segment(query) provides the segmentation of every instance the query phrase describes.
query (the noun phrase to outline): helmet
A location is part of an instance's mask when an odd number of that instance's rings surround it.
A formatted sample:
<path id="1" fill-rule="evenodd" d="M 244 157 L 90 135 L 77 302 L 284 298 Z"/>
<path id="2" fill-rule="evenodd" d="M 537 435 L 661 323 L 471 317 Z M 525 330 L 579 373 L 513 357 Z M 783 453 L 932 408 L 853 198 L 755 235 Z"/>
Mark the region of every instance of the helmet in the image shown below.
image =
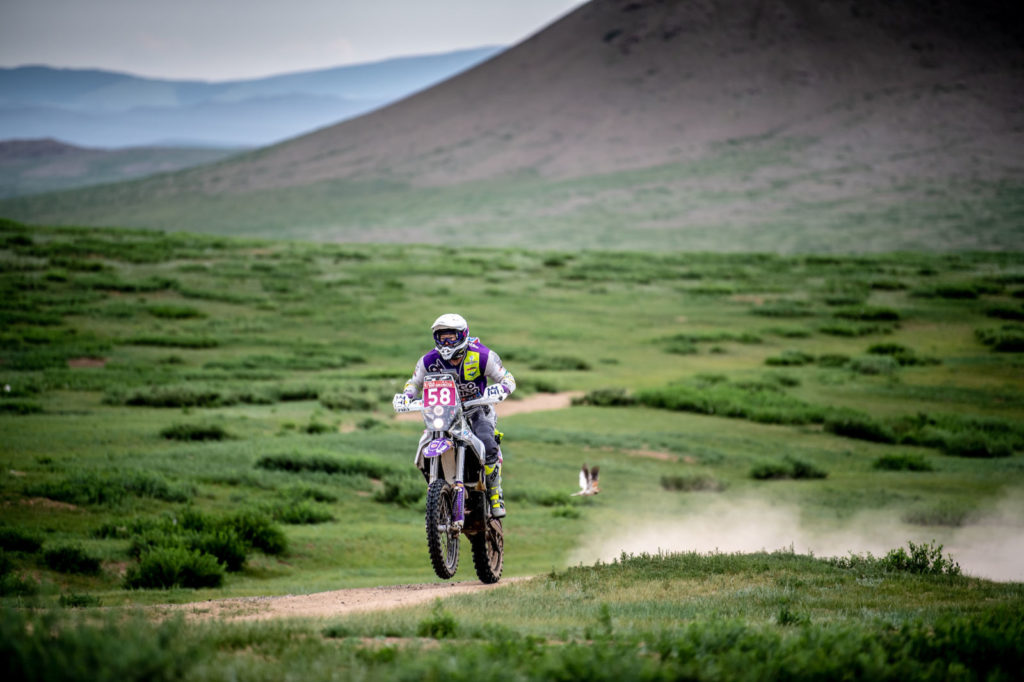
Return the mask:
<path id="1" fill-rule="evenodd" d="M 432 325 L 432 330 L 436 349 L 444 360 L 448 360 L 460 353 L 467 347 L 469 338 L 467 321 L 461 316 L 453 313 L 449 313 L 440 316 Z"/>

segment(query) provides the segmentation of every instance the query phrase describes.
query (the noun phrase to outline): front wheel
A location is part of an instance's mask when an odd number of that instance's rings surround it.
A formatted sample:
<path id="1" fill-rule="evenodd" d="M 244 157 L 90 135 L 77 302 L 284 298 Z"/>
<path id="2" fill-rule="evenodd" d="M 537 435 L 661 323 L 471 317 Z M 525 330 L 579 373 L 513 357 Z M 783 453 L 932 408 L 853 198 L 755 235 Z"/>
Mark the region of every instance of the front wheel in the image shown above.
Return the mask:
<path id="1" fill-rule="evenodd" d="M 428 486 L 425 523 L 428 547 L 432 565 L 437 576 L 446 580 L 452 578 L 457 571 L 459 558 L 459 532 L 451 528 L 455 493 L 454 489 L 444 479 L 437 479 Z"/>
<path id="2" fill-rule="evenodd" d="M 479 578 L 483 583 L 490 584 L 498 582 L 501 576 L 503 567 L 503 531 L 501 519 L 491 519 L 487 521 L 485 530 L 470 536 L 475 569 Z"/>

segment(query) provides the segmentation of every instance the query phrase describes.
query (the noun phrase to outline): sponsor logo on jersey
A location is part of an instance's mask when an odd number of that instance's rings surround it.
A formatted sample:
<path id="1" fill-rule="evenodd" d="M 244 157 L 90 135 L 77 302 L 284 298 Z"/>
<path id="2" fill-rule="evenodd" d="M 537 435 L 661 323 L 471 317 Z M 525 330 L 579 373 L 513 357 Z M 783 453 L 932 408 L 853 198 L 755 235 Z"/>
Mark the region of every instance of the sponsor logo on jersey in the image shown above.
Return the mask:
<path id="1" fill-rule="evenodd" d="M 463 367 L 464 379 L 471 381 L 478 378 L 480 375 L 480 353 L 473 351 L 469 351 L 466 355 Z"/>

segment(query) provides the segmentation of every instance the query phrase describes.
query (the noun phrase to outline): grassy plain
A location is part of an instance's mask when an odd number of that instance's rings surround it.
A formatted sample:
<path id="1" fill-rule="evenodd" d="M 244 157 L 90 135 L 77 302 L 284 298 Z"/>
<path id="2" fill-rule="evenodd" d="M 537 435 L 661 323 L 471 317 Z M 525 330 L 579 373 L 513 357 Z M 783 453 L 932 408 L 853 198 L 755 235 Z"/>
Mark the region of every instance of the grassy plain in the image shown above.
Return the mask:
<path id="1" fill-rule="evenodd" d="M 722 678 L 826 674 L 830 659 L 863 678 L 1004 674 L 1013 668 L 1023 627 L 1021 584 L 1021 577 L 1019 493 L 1024 486 L 1024 255 L 1013 253 L 830 255 L 569 252 L 397 245 L 310 244 L 120 230 L 31 227 L 0 223 L 3 341 L 0 353 L 0 562 L 4 607 L 38 606 L 41 616 L 6 610 L 3 625 L 12 660 L 33 661 L 33 647 L 102 652 L 108 634 L 132 638 L 168 678 L 220 678 L 231 668 L 251 679 L 466 676 L 507 668 L 509 678 L 606 678 L 634 668 L 636 677 Z M 505 576 L 539 576 L 483 595 L 338 622 L 259 625 L 104 624 L 94 607 L 156 604 L 433 580 L 422 536 L 422 483 L 410 464 L 419 426 L 391 418 L 390 400 L 429 345 L 428 323 L 449 309 L 459 311 L 520 379 L 518 396 L 574 390 L 584 395 L 572 409 L 504 417 L 507 502 Z M 883 554 L 909 542 L 941 544 L 968 576 L 914 574 L 877 560 L 832 562 L 809 555 Z M 601 466 L 602 493 L 595 498 L 570 498 L 581 462 Z M 34 618 L 51 619 L 53 638 L 12 637 Z M 108 665 L 149 671 L 118 655 Z"/>

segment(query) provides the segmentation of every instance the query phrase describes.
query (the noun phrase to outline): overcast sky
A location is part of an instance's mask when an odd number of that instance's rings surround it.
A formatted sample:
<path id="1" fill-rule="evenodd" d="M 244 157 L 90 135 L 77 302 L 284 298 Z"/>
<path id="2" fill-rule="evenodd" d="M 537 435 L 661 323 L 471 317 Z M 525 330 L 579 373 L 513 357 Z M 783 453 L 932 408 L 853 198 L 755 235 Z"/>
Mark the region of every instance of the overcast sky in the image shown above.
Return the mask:
<path id="1" fill-rule="evenodd" d="M 396 56 L 431 54 L 487 45 L 513 45 L 586 1 L 584 0 L 0 0 L 0 67 L 34 65 L 115 70 L 145 76 L 184 79 L 221 80 L 254 77 L 379 60 Z"/>

